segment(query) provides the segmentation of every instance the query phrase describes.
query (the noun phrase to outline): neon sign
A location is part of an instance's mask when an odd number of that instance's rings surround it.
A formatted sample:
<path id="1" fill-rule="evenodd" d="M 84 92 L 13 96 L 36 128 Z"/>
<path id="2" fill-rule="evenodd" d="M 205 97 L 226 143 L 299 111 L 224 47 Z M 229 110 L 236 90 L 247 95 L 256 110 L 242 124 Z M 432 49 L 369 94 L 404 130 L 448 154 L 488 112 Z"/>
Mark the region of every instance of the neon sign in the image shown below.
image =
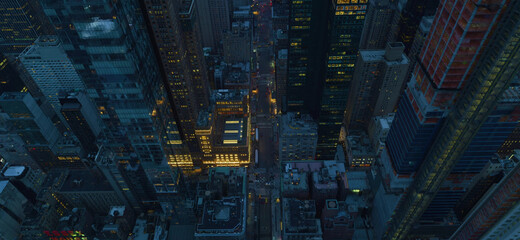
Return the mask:
<path id="1" fill-rule="evenodd" d="M 54 230 L 56 231 L 43 231 L 44 234 L 49 237 L 50 240 L 88 240 L 87 236 L 80 231 L 58 231 Z"/>

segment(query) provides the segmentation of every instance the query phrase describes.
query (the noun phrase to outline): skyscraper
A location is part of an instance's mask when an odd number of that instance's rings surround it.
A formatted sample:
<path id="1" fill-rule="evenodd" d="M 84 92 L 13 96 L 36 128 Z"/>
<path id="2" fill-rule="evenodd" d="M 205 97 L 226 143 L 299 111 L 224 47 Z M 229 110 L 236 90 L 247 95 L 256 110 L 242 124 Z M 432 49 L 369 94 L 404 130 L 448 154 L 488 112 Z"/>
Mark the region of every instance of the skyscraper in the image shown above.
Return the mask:
<path id="1" fill-rule="evenodd" d="M 197 63 L 198 59 L 203 60 L 202 54 L 195 58 L 200 51 L 200 46 L 196 38 L 189 38 L 186 34 L 197 36 L 197 25 L 187 17 L 192 14 L 194 1 L 190 0 L 185 0 L 180 4 L 176 4 L 172 1 L 164 2 L 146 2 L 147 16 L 151 34 L 154 38 L 156 54 L 160 57 L 160 66 L 169 98 L 170 104 L 173 108 L 173 114 L 178 127 L 177 131 L 181 137 L 181 141 L 174 141 L 175 154 L 168 157 L 171 164 L 183 167 L 201 166 L 202 153 L 195 134 L 195 126 L 199 112 L 207 106 L 208 92 L 206 79 L 204 65 Z M 169 11 L 158 11 L 154 9 L 166 9 Z"/>
<path id="2" fill-rule="evenodd" d="M 430 16 L 435 15 L 436 8 L 440 1 L 438 0 L 399 0 L 398 7 L 398 13 L 394 15 L 394 19 L 391 25 L 391 29 L 388 34 L 388 41 L 391 42 L 397 41 L 398 42 L 402 42 L 405 46 L 405 53 L 408 54 L 421 20 L 423 16 Z"/>
<path id="3" fill-rule="evenodd" d="M 21 79 L 18 72 L 13 64 L 9 61 L 8 57 L 4 55 L 0 51 L 0 94 L 4 92 L 21 91 L 23 90 L 25 86 L 23 81 Z"/>
<path id="4" fill-rule="evenodd" d="M 321 1 L 303 0 L 305 1 L 292 1 L 290 8 L 289 27 L 288 69 L 287 90 L 287 111 L 310 113 L 318 123 L 318 141 L 316 157 L 320 159 L 333 159 L 335 153 L 346 104 L 350 85 L 353 75 L 367 7 L 367 0 L 353 1 L 333 1 L 330 5 Z"/>
<path id="5" fill-rule="evenodd" d="M 162 162 L 166 155 L 172 155 L 170 142 L 180 140 L 175 121 L 170 118 L 171 112 L 166 89 L 162 82 L 156 60 L 152 50 L 148 33 L 144 30 L 145 22 L 138 1 L 98 2 L 96 4 L 84 2 L 70 2 L 43 0 L 42 4 L 46 14 L 54 25 L 58 36 L 65 51 L 73 63 L 76 70 L 86 85 L 86 93 L 94 102 L 106 128 L 104 134 L 107 140 L 104 144 L 112 149 L 120 161 L 135 161 L 129 156 L 133 153 L 137 154 L 139 162 L 146 164 Z"/>
<path id="6" fill-rule="evenodd" d="M 196 7 L 197 12 L 200 17 L 200 22 L 202 37 L 202 43 L 203 47 L 210 47 L 214 50 L 221 51 L 222 47 L 221 43 L 224 31 L 230 30 L 231 24 L 230 22 L 232 9 L 230 7 L 230 1 L 226 0 L 198 0 Z"/>
<path id="7" fill-rule="evenodd" d="M 376 116 L 382 116 L 393 112 L 397 104 L 401 89 L 407 72 L 409 60 L 404 54 L 404 45 L 401 43 L 388 43 L 386 50 L 361 50 L 358 58 L 351 88 L 349 94 L 349 100 L 345 112 L 345 124 L 349 131 L 354 130 L 366 130 L 371 119 Z"/>
<path id="8" fill-rule="evenodd" d="M 511 82 L 515 74 L 520 68 L 520 42 L 518 38 L 520 31 L 520 15 L 518 11 L 520 2 L 516 1 L 497 1 L 482 5 L 468 4 L 459 11 L 451 11 L 452 14 L 471 13 L 477 20 L 488 20 L 488 24 L 472 25 L 466 25 L 468 29 L 478 32 L 494 29 L 485 42 L 489 43 L 481 53 L 481 57 L 478 62 L 472 63 L 474 71 L 464 78 L 460 75 L 458 84 L 453 83 L 453 78 L 447 80 L 444 86 L 463 85 L 465 89 L 458 96 L 457 101 L 451 105 L 453 110 L 450 111 L 434 141 L 427 153 L 415 179 L 391 219 L 389 228 L 385 235 L 387 239 L 402 239 L 406 237 L 415 222 L 420 218 L 439 190 L 442 184 L 456 166 L 458 161 L 477 134 L 477 130 L 485 123 L 487 117 L 493 110 L 501 96 Z M 440 6 L 436 18 L 444 18 L 450 16 L 444 14 L 446 6 L 453 6 L 449 4 Z M 436 74 L 432 73 L 432 84 L 438 79 Z M 450 95 L 444 94 L 444 100 L 451 100 Z M 466 42 L 481 45 L 481 41 Z M 480 35 L 467 34 L 468 37 L 476 37 Z M 496 20 L 496 25 L 492 22 L 494 17 Z M 446 103 L 437 99 L 438 103 Z M 493 18 L 488 19 L 489 13 Z M 452 45 L 457 42 L 448 42 Z M 471 55 L 473 60 L 476 55 Z M 450 21 L 455 21 L 452 17 Z M 433 33 L 431 35 L 439 37 Z"/>
<path id="9" fill-rule="evenodd" d="M 97 139 L 103 129 L 102 121 L 98 114 L 97 108 L 95 106 L 84 92 L 72 92 L 60 97 L 61 109 L 61 113 L 72 131 L 78 139 L 83 148 L 87 154 L 95 154 L 98 152 Z"/>
<path id="10" fill-rule="evenodd" d="M 507 169 L 506 174 L 501 181 L 491 188 L 475 206 L 465 219 L 463 223 L 451 237 L 450 239 L 462 240 L 477 239 L 517 239 L 519 231 L 517 220 L 520 214 L 520 198 L 518 194 L 520 191 L 520 166 L 517 151 L 511 156 L 510 160 L 513 165 L 512 169 Z"/>
<path id="11" fill-rule="evenodd" d="M 369 2 L 365 23 L 363 30 L 363 34 L 362 38 L 360 42 L 360 49 L 384 49 L 386 45 L 389 32 L 391 29 L 391 24 L 395 14 L 397 14 L 397 2 L 390 0 L 373 0 Z"/>
<path id="12" fill-rule="evenodd" d="M 183 41 L 186 47 L 188 59 L 189 67 L 192 73 L 192 80 L 194 83 L 194 89 L 195 97 L 193 100 L 196 102 L 198 109 L 203 109 L 209 106 L 209 87 L 207 67 L 203 53 L 202 36 L 200 29 L 200 18 L 197 11 L 197 3 L 200 1 L 190 0 L 183 0 L 179 13 L 180 23 L 182 30 Z"/>
<path id="13" fill-rule="evenodd" d="M 0 2 L 0 27 L 2 30 L 0 33 L 0 51 L 5 55 L 15 57 L 20 53 L 28 46 L 32 44 L 40 35 L 47 34 L 52 34 L 52 29 L 41 8 L 41 6 L 38 0 L 6 0 Z"/>
<path id="14" fill-rule="evenodd" d="M 329 1 L 303 0 L 303 1 L 290 1 L 289 28 L 288 36 L 289 40 L 289 46 L 287 60 L 287 69 L 286 108 L 288 112 L 296 112 L 311 113 L 315 119 L 321 93 L 321 84 L 319 84 L 324 72 L 326 37 L 327 32 L 325 27 L 328 22 Z"/>
<path id="15" fill-rule="evenodd" d="M 55 156 L 56 144 L 61 137 L 60 133 L 49 118 L 45 115 L 36 102 L 29 93 L 13 92 L 5 92 L 0 97 L 0 110 L 8 116 L 7 120 L 7 125 L 12 131 L 20 136 L 29 153 L 33 158 L 42 168 L 47 169 L 57 164 Z"/>
<path id="16" fill-rule="evenodd" d="M 345 107 L 347 103 L 349 89 L 354 73 L 355 66 L 357 59 L 359 46 L 365 18 L 368 0 L 350 1 L 345 1 L 337 0 L 333 6 L 335 7 L 330 15 L 329 23 L 330 25 L 327 53 L 325 79 L 320 79 L 323 83 L 322 93 L 318 115 L 318 143 L 316 157 L 319 159 L 333 159 L 335 153 L 341 127 L 343 120 Z"/>
<path id="17" fill-rule="evenodd" d="M 477 7 L 473 4 L 456 0 L 451 0 L 444 4 L 440 4 L 431 30 L 423 47 L 407 89 L 401 98 L 396 116 L 388 137 L 387 144 L 395 170 L 400 174 L 411 174 L 419 167 L 443 120 L 449 112 L 459 93 L 465 86 L 479 59 L 488 42 L 488 37 L 492 32 L 496 23 L 500 17 L 503 11 L 491 11 L 483 7 Z M 462 5 L 457 11 L 450 11 L 453 5 Z M 447 41 L 441 40 L 441 35 L 449 33 Z M 449 30 L 444 26 L 450 26 Z"/>
<path id="18" fill-rule="evenodd" d="M 60 103 L 58 98 L 59 92 L 67 92 L 73 90 L 84 90 L 86 86 L 76 71 L 71 61 L 68 57 L 59 40 L 56 36 L 40 36 L 34 43 L 21 53 L 18 58 L 23 65 L 28 75 L 32 77 L 32 81 L 36 84 L 45 97 L 52 105 L 57 113 L 60 111 Z"/>

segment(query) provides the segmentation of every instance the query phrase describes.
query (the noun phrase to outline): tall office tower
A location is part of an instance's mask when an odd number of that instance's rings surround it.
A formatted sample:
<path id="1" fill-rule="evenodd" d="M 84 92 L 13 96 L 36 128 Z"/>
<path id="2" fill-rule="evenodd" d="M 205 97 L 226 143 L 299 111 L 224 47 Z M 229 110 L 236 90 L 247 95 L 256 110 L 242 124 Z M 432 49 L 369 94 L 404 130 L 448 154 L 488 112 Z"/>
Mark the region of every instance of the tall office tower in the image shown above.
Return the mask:
<path id="1" fill-rule="evenodd" d="M 70 92 L 64 96 L 60 96 L 61 109 L 61 113 L 67 122 L 71 130 L 78 139 L 82 147 L 87 154 L 94 154 L 98 152 L 97 142 L 97 138 L 100 134 L 103 128 L 103 124 L 96 107 L 84 92 Z"/>
<path id="2" fill-rule="evenodd" d="M 8 115 L 7 122 L 8 127 L 14 132 L 20 136 L 33 159 L 44 169 L 49 169 L 56 164 L 54 153 L 56 149 L 56 145 L 61 135 L 51 121 L 43 112 L 29 93 L 13 92 L 5 92 L 0 97 L 0 108 L 2 112 Z"/>
<path id="3" fill-rule="evenodd" d="M 20 226 L 25 216 L 24 209 L 24 205 L 29 201 L 9 180 L 0 181 L 0 223 L 2 227 L 0 229 L 0 237 L 7 239 L 18 239 L 20 232 Z"/>
<path id="4" fill-rule="evenodd" d="M 3 164 L 9 163 L 9 164 L 29 166 L 33 169 L 40 169 L 41 167 L 31 156 L 28 150 L 25 146 L 23 139 L 16 133 L 11 133 L 6 127 L 8 125 L 3 123 L 4 119 L 0 118 L 0 159 L 3 159 Z"/>
<path id="5" fill-rule="evenodd" d="M 226 63 L 233 64 L 240 62 L 251 62 L 251 47 L 252 31 L 249 21 L 243 22 L 239 22 L 237 21 L 232 23 L 231 31 L 225 31 L 223 35 L 223 46 L 224 60 Z"/>
<path id="6" fill-rule="evenodd" d="M 147 15 L 148 21 L 151 27 L 151 33 L 155 40 L 155 50 L 161 61 L 160 65 L 165 82 L 165 84 L 169 90 L 170 103 L 173 108 L 173 113 L 178 126 L 178 131 L 182 139 L 180 146 L 175 149 L 175 155 L 169 160 L 177 165 L 183 167 L 201 166 L 201 151 L 195 133 L 195 126 L 199 111 L 204 108 L 198 104 L 196 99 L 203 98 L 208 98 L 208 96 L 195 96 L 198 95 L 203 95 L 201 89 L 197 89 L 197 83 L 203 80 L 201 77 L 200 81 L 193 81 L 197 75 L 192 73 L 197 69 L 191 69 L 189 54 L 194 46 L 190 46 L 184 40 L 184 33 L 178 17 L 179 11 L 183 11 L 182 6 L 193 4 L 192 0 L 187 0 L 180 4 L 176 4 L 172 1 L 162 2 L 147 2 L 146 7 L 148 11 Z M 156 11 L 153 9 L 166 9 L 169 11 Z M 199 69 L 201 72 L 205 69 Z"/>
<path id="7" fill-rule="evenodd" d="M 364 28 L 363 26 L 363 34 L 360 43 L 360 49 L 384 49 L 387 43 L 388 34 L 391 29 L 390 27 L 395 14 L 398 14 L 397 9 L 397 3 L 392 0 L 373 0 L 369 2 Z"/>
<path id="8" fill-rule="evenodd" d="M 0 95 L 4 92 L 16 92 L 24 90 L 25 84 L 20 77 L 18 72 L 15 66 L 9 61 L 8 57 L 4 55 L 0 52 Z"/>
<path id="9" fill-rule="evenodd" d="M 496 157 L 492 157 L 488 163 L 482 170 L 479 174 L 475 175 L 472 180 L 467 190 L 457 203 L 457 204 L 453 209 L 456 216 L 459 221 L 463 221 L 467 215 L 471 210 L 484 195 L 489 189 L 499 182 L 504 176 L 504 168 L 508 165 Z"/>
<path id="10" fill-rule="evenodd" d="M 460 81 L 457 85 L 464 85 L 464 90 L 459 95 L 456 102 L 450 104 L 453 110 L 449 112 L 426 155 L 422 164 L 417 172 L 414 180 L 391 219 L 388 230 L 385 235 L 387 239 L 402 239 L 407 237 L 411 229 L 427 208 L 441 187 L 443 183 L 457 165 L 457 161 L 461 158 L 478 132 L 477 130 L 486 122 L 487 118 L 495 108 L 496 104 L 520 68 L 520 42 L 518 37 L 520 33 L 520 1 L 496 1 L 481 5 L 469 4 L 461 9 L 465 16 L 473 16 L 472 20 L 480 20 L 479 25 L 464 25 L 469 29 L 479 32 L 490 28 L 494 29 L 494 33 L 490 33 L 485 42 L 488 43 L 484 50 L 480 51 L 480 59 L 471 65 L 472 73 L 467 77 L 463 78 L 459 77 Z M 445 6 L 453 6 L 449 4 L 440 6 L 438 16 L 449 17 L 445 13 Z M 444 87 L 450 86 L 450 81 L 446 80 Z M 436 78 L 434 74 L 430 82 L 435 83 Z M 474 41 L 473 44 L 481 44 L 481 41 Z M 452 14 L 459 14 L 458 11 L 451 11 Z M 457 44 L 457 41 L 447 41 L 450 43 Z M 467 37 L 476 36 L 468 33 Z M 444 26 L 450 26 L 450 24 L 440 24 Z M 477 57 L 471 53 L 472 59 Z M 414 77 L 411 81 L 418 81 Z M 433 36 L 438 36 L 433 31 Z M 392 159 L 395 165 L 396 160 Z M 491 14 L 492 18 L 487 17 Z"/>
<path id="11" fill-rule="evenodd" d="M 275 63 L 275 75 L 276 97 L 276 107 L 278 112 L 286 113 L 286 107 L 283 103 L 286 101 L 286 97 L 287 91 L 286 89 L 287 85 L 287 55 L 288 57 L 287 49 L 280 49 L 277 53 Z"/>
<path id="12" fill-rule="evenodd" d="M 478 130 L 475 135 L 470 141 L 466 149 L 457 161 L 454 168 L 441 186 L 440 190 L 430 204 L 427 209 L 421 217 L 420 222 L 427 222 L 430 227 L 433 223 L 442 225 L 443 221 L 451 217 L 451 211 L 464 194 L 475 174 L 479 173 L 493 156 L 516 127 L 520 118 L 520 105 L 519 90 L 514 88 L 508 88 L 498 102 L 498 104 Z"/>
<path id="13" fill-rule="evenodd" d="M 199 0 L 196 5 L 198 14 L 200 17 L 200 22 L 202 37 L 202 43 L 203 47 L 211 47 L 215 51 L 220 52 L 222 48 L 221 43 L 224 31 L 229 30 L 231 25 L 230 21 L 231 13 L 230 2 L 227 0 Z"/>
<path id="14" fill-rule="evenodd" d="M 357 59 L 360 38 L 362 33 L 368 0 L 350 1 L 337 0 L 333 1 L 335 8 L 331 9 L 329 21 L 330 25 L 327 48 L 325 78 L 319 79 L 323 85 L 318 115 L 318 140 L 316 158 L 324 160 L 334 158 L 339 137 L 340 130 L 343 120 L 345 107 L 347 103 L 349 89 L 352 80 Z"/>
<path id="15" fill-rule="evenodd" d="M 52 28 L 42 11 L 41 6 L 38 0 L 6 0 L 0 2 L 0 27 L 2 30 L 0 33 L 0 52 L 7 56 L 15 57 L 23 51 L 26 47 L 30 45 L 41 35 L 52 34 Z"/>
<path id="16" fill-rule="evenodd" d="M 292 1 L 290 5 L 287 94 L 287 111 L 295 112 L 310 113 L 319 124 L 318 129 L 318 141 L 316 157 L 320 159 L 333 159 L 336 149 L 350 85 L 354 70 L 367 7 L 367 0 L 353 1 L 334 1 L 330 3 L 316 0 L 306 0 L 302 1 Z M 323 26 L 329 26 L 328 30 Z"/>
<path id="17" fill-rule="evenodd" d="M 56 33 L 61 41 L 62 45 L 85 84 L 87 95 L 94 101 L 106 127 L 104 134 L 107 140 L 104 145 L 111 148 L 121 161 L 131 161 L 130 155 L 134 153 L 138 155 L 138 160 L 143 164 L 163 162 L 165 155 L 172 155 L 171 147 L 181 138 L 177 132 L 175 121 L 171 117 L 171 108 L 167 99 L 167 91 L 162 82 L 156 59 L 151 46 L 148 33 L 144 30 L 145 23 L 138 0 L 110 2 L 100 1 L 95 3 L 79 1 L 69 2 L 45 0 L 41 1 L 47 15 L 56 28 Z"/>
<path id="18" fill-rule="evenodd" d="M 434 20 L 434 16 L 426 16 L 422 18 L 416 33 L 412 44 L 407 55 L 409 59 L 410 64 L 409 65 L 409 70 L 406 77 L 404 78 L 408 81 L 411 77 L 416 65 L 423 46 L 429 33 Z M 407 82 L 405 82 L 402 87 L 404 91 Z"/>
<path id="19" fill-rule="evenodd" d="M 54 108 L 56 112 L 60 112 L 60 103 L 58 97 L 59 93 L 74 90 L 84 90 L 86 86 L 76 71 L 72 62 L 68 57 L 57 36 L 40 36 L 34 43 L 21 53 L 18 59 L 23 65 L 26 71 L 32 78 L 32 80 L 38 87 Z"/>
<path id="20" fill-rule="evenodd" d="M 491 11 L 483 7 L 477 7 L 472 3 L 456 0 L 451 0 L 439 5 L 432 28 L 422 49 L 419 59 L 407 88 L 401 98 L 396 116 L 388 136 L 387 144 L 394 168 L 398 174 L 411 174 L 420 166 L 443 121 L 449 112 L 458 94 L 465 86 L 488 42 L 488 37 L 492 32 L 503 11 Z M 448 34 L 448 39 L 440 41 L 443 34 Z M 459 6 L 452 11 L 452 6 Z M 444 26 L 450 26 L 449 30 Z"/>
<path id="21" fill-rule="evenodd" d="M 435 12 L 440 1 L 438 0 L 399 0 L 398 7 L 398 13 L 395 15 L 391 25 L 392 26 L 390 31 L 388 34 L 388 42 L 402 42 L 405 46 L 405 53 L 408 54 L 421 20 L 425 16 L 430 16 L 435 15 Z"/>
<path id="22" fill-rule="evenodd" d="M 520 174 L 519 153 L 517 149 L 510 160 L 515 166 L 511 169 L 506 170 L 506 174 L 499 183 L 492 187 L 472 209 L 465 218 L 463 223 L 451 237 L 450 239 L 458 240 L 479 239 L 518 239 L 520 232 L 517 221 L 520 216 L 520 184 Z"/>
<path id="23" fill-rule="evenodd" d="M 315 112 L 319 105 L 319 100 L 321 95 L 318 77 L 323 76 L 323 63 L 325 60 L 324 53 L 326 52 L 325 45 L 327 30 L 322 26 L 327 26 L 327 12 L 329 2 L 310 0 L 298 1 L 292 0 L 289 5 L 289 33 L 288 31 L 289 44 L 287 60 L 287 89 L 286 104 L 288 112 L 294 112 L 311 113 L 315 119 L 316 115 Z"/>
<path id="24" fill-rule="evenodd" d="M 382 116 L 393 112 L 397 104 L 400 95 L 400 91 L 406 76 L 409 61 L 404 52 L 404 45 L 401 43 L 388 43 L 385 50 L 361 50 L 360 55 L 357 61 L 351 88 L 349 94 L 349 100 L 345 112 L 345 124 L 348 128 L 348 131 L 357 130 L 367 130 L 370 120 L 376 116 Z"/>
<path id="25" fill-rule="evenodd" d="M 179 11 L 180 25 L 182 29 L 182 36 L 187 52 L 189 68 L 191 71 L 194 90 L 194 98 L 198 110 L 207 108 L 209 104 L 209 87 L 208 72 L 203 52 L 202 39 L 202 35 L 200 29 L 199 17 L 197 13 L 197 9 L 196 4 L 199 2 L 195 0 L 185 0 L 181 1 L 182 6 Z"/>

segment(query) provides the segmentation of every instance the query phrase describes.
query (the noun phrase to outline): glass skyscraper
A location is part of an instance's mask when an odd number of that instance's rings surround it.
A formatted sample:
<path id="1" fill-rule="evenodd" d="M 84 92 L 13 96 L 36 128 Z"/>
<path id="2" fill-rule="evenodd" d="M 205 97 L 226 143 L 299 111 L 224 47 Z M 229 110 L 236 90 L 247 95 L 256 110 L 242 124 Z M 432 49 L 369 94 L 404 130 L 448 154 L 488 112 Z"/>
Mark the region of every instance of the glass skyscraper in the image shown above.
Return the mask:
<path id="1" fill-rule="evenodd" d="M 337 0 L 330 2 L 305 0 L 291 2 L 289 21 L 289 37 L 287 93 L 287 111 L 309 113 L 318 123 L 318 143 L 316 158 L 324 160 L 334 158 L 337 144 L 347 102 L 350 83 L 352 79 L 359 48 L 359 43 L 362 33 L 367 7 L 367 0 L 352 1 L 348 0 Z"/>
<path id="2" fill-rule="evenodd" d="M 32 44 L 41 34 L 52 34 L 53 30 L 49 24 L 45 16 L 41 10 L 41 6 L 38 0 L 4 0 L 0 2 L 0 27 L 3 31 L 0 31 L 0 52 L 5 55 L 15 57 L 20 53 L 28 46 Z"/>
<path id="3" fill-rule="evenodd" d="M 107 140 L 104 144 L 110 146 L 121 161 L 129 161 L 132 153 L 137 154 L 139 161 L 145 164 L 154 162 L 159 163 L 165 160 L 166 154 L 171 153 L 167 143 L 171 141 L 180 140 L 174 120 L 170 118 L 171 114 L 170 107 L 165 88 L 162 82 L 153 52 L 150 39 L 146 30 L 146 26 L 138 1 L 123 1 L 114 2 L 106 0 L 99 0 L 86 2 L 80 1 L 64 1 L 42 0 L 45 12 L 53 24 L 65 50 L 86 86 L 87 95 L 96 103 L 100 115 L 106 128 L 105 135 Z"/>
<path id="4" fill-rule="evenodd" d="M 453 176 L 452 171 L 468 171 L 480 163 L 477 157 L 475 162 L 460 161 L 466 154 L 477 152 L 471 145 L 480 142 L 493 147 L 495 143 L 490 134 L 488 126 L 494 122 L 498 122 L 493 112 L 497 103 L 520 68 L 520 42 L 518 38 L 520 19 L 518 12 L 518 1 L 492 1 L 484 5 L 470 4 L 464 5 L 462 1 L 453 0 L 448 4 L 440 4 L 435 18 L 434 27 L 421 54 L 421 60 L 411 81 L 420 85 L 410 90 L 425 93 L 421 99 L 419 94 L 414 94 L 412 100 L 431 103 L 425 109 L 443 109 L 447 115 L 426 154 L 413 182 L 392 216 L 385 239 L 403 239 L 408 237 L 411 230 L 437 196 L 452 198 L 441 191 L 445 181 Z M 446 31 L 447 27 L 453 31 L 452 40 L 444 41 L 438 31 Z M 412 101 L 413 109 L 420 111 L 417 118 L 421 119 L 424 106 Z M 502 112 L 505 120 L 515 115 Z M 479 24 L 463 23 L 469 20 L 479 22 Z M 457 20 L 448 15 L 461 15 Z M 460 31 L 467 31 L 467 34 L 459 35 Z M 392 159 L 394 164 L 402 159 Z M 442 56 L 446 56 L 448 62 L 444 62 Z M 489 140 L 481 138 L 484 133 Z M 507 133 L 503 135 L 502 141 L 507 137 Z M 452 45 L 459 46 L 455 49 L 451 48 Z M 450 22 L 455 24 L 450 28 Z M 497 150 L 501 144 L 496 144 Z M 400 131 L 409 131 L 405 128 Z"/>

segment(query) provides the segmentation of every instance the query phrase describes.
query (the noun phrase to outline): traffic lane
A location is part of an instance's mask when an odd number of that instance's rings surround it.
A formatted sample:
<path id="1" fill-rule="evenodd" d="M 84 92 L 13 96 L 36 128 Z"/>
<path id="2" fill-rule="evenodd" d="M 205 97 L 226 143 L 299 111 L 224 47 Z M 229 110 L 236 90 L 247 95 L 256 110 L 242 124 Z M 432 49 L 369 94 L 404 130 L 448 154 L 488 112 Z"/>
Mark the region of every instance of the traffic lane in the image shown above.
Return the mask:
<path id="1" fill-rule="evenodd" d="M 265 203 L 265 199 L 263 198 L 258 201 L 258 214 L 259 234 L 259 238 L 262 240 L 272 240 L 271 223 L 272 218 L 271 213 L 271 205 L 269 197 L 268 196 L 267 203 Z"/>
<path id="2" fill-rule="evenodd" d="M 274 147 L 273 149 L 272 134 L 272 128 L 268 127 L 270 128 L 259 128 L 259 133 L 262 137 L 263 138 L 259 138 L 258 150 L 259 156 L 259 166 L 257 167 L 261 168 L 270 169 L 273 165 L 273 153 Z"/>

